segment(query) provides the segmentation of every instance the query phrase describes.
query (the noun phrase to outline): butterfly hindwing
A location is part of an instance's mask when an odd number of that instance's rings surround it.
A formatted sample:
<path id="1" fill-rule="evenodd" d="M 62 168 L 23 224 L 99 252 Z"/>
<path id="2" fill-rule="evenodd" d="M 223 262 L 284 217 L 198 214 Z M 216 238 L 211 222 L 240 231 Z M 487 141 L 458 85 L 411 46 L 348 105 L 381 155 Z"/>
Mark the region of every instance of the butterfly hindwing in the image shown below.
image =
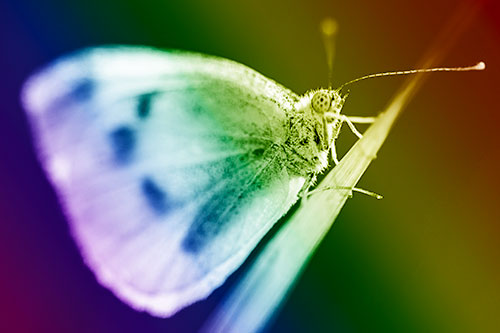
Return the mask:
<path id="1" fill-rule="evenodd" d="M 39 156 L 70 221 L 71 229 L 86 261 L 101 282 L 132 306 L 165 317 L 195 301 L 205 297 L 234 271 L 273 224 L 286 212 L 296 199 L 305 179 L 288 174 L 280 145 L 287 139 L 288 115 L 297 99 L 296 95 L 245 66 L 227 60 L 181 52 L 166 52 L 140 47 L 105 47 L 85 50 L 60 60 L 28 81 L 23 97 L 35 135 Z"/>

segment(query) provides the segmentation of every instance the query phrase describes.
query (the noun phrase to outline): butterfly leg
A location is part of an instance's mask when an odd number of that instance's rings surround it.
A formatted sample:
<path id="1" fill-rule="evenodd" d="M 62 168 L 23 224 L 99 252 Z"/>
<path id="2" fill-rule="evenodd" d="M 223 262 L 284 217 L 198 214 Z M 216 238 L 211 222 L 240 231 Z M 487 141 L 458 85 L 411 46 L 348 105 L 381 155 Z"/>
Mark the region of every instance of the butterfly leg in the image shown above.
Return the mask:
<path id="1" fill-rule="evenodd" d="M 372 123 L 376 120 L 376 117 L 351 117 L 343 115 L 340 115 L 342 121 L 347 123 L 351 130 L 358 138 L 362 138 L 362 134 L 358 131 L 354 125 L 354 123 L 359 123 L 363 124 Z"/>
<path id="2" fill-rule="evenodd" d="M 375 122 L 375 120 L 378 118 L 374 117 L 366 117 L 350 116 L 346 116 L 352 123 L 363 124 L 367 124 Z"/>
<path id="3" fill-rule="evenodd" d="M 352 132 L 359 138 L 362 138 L 362 134 L 357 130 L 354 124 L 355 123 L 365 124 L 372 123 L 376 120 L 376 117 L 355 117 L 357 116 L 349 117 L 341 114 L 331 113 L 327 113 L 327 116 L 341 120 L 343 122 L 347 123 Z"/>
<path id="4" fill-rule="evenodd" d="M 341 120 L 346 123 L 347 123 L 352 132 L 359 138 L 361 139 L 362 138 L 362 134 L 358 131 L 351 120 L 346 116 L 345 115 L 341 115 Z"/>
<path id="5" fill-rule="evenodd" d="M 334 141 L 331 145 L 331 153 L 332 159 L 335 165 L 338 165 L 339 161 L 338 160 L 335 144 L 335 142 Z"/>
<path id="6" fill-rule="evenodd" d="M 314 174 L 310 174 L 312 175 L 309 175 L 304 184 L 304 185 L 299 192 L 298 195 L 299 198 L 302 198 L 302 200 L 307 200 L 308 196 L 311 191 L 309 190 L 311 186 L 315 183 L 316 177 L 316 175 Z"/>
<path id="7" fill-rule="evenodd" d="M 318 193 L 327 190 L 333 190 L 331 189 L 338 190 L 347 190 L 351 191 L 350 197 L 351 195 L 352 197 L 352 191 L 364 194 L 375 198 L 379 200 L 383 198 L 383 196 L 374 192 L 355 187 L 337 186 L 330 186 L 319 189 L 315 189 L 311 191 L 310 191 L 306 194 L 306 198 L 316 193 Z"/>

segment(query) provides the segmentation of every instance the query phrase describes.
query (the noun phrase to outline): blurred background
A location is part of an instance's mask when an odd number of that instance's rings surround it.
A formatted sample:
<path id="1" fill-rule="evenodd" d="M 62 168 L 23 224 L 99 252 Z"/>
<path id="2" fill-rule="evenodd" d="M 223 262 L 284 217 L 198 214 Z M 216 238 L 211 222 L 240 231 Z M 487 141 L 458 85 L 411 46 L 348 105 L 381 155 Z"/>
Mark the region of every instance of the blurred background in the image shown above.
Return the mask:
<path id="1" fill-rule="evenodd" d="M 300 94 L 327 84 L 327 66 L 318 25 L 327 14 L 339 22 L 333 86 L 371 72 L 413 68 L 461 1 L 451 0 L 419 1 L 368 0 L 184 1 L 151 0 L 69 1 L 3 0 L 0 4 L 0 63 L 1 67 L 0 154 L 0 332 L 196 332 L 227 289 L 227 283 L 205 301 L 196 304 L 165 320 L 132 310 L 99 284 L 84 264 L 72 240 L 54 194 L 36 160 L 25 116 L 19 104 L 19 86 L 34 70 L 65 53 L 84 47 L 103 44 L 138 44 L 195 51 L 229 58 L 247 65 Z M 499 104 L 500 14 L 498 1 L 463 0 L 483 7 L 441 64 L 449 66 L 471 65 L 483 59 L 488 66 L 485 72 L 432 74 L 394 127 L 377 158 L 362 179 L 359 186 L 385 195 L 381 202 L 359 194 L 349 200 L 281 310 L 268 328 L 272 332 L 500 332 L 500 176 Z M 395 77 L 362 82 L 352 87 L 344 112 L 349 115 L 374 115 L 381 111 L 405 78 Z M 344 130 L 338 144 L 340 154 L 345 153 L 356 139 L 348 130 Z"/>

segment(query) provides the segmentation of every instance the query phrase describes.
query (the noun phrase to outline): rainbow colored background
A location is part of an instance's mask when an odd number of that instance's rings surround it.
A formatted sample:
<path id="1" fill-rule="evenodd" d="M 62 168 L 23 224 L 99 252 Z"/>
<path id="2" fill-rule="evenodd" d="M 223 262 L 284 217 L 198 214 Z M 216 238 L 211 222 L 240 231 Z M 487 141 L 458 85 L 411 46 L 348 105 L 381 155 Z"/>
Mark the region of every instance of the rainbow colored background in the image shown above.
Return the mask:
<path id="1" fill-rule="evenodd" d="M 83 47 L 102 44 L 141 44 L 159 47 L 184 49 L 226 57 L 247 65 L 299 93 L 327 84 L 327 69 L 318 24 L 327 14 L 340 22 L 334 73 L 334 85 L 371 72 L 413 68 L 460 1 L 447 0 L 431 1 L 286 1 L 159 1 L 155 0 L 67 1 L 4 0 L 0 4 L 1 85 L 0 138 L 0 332 L 189 332 L 197 329 L 224 294 L 226 284 L 205 301 L 188 308 L 171 319 L 158 319 L 131 309 L 98 284 L 76 249 L 55 197 L 36 160 L 26 119 L 19 103 L 19 87 L 32 71 L 62 54 Z M 379 155 L 361 181 L 360 186 L 384 195 L 382 202 L 359 194 L 349 201 L 315 255 L 284 306 L 268 329 L 272 332 L 500 332 L 500 100 L 500 9 L 497 1 L 474 1 L 483 7 L 474 23 L 461 37 L 442 64 L 453 66 L 470 65 L 482 60 L 488 65 L 485 72 L 433 74 L 397 123 Z M 364 82 L 352 87 L 344 112 L 350 115 L 373 115 L 380 111 L 404 78 L 386 78 Z M 338 151 L 344 153 L 356 139 L 346 129 L 341 136 Z"/>

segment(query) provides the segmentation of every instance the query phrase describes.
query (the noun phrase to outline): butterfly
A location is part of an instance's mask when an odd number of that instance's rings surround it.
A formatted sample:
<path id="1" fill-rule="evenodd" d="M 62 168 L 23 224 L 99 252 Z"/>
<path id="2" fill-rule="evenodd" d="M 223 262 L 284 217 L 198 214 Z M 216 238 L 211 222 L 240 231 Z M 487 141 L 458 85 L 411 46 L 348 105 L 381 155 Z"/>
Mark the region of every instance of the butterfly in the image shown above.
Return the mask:
<path id="1" fill-rule="evenodd" d="M 341 88 L 313 90 L 301 96 L 241 64 L 225 59 L 200 54 L 135 46 L 105 46 L 81 50 L 57 60 L 28 79 L 20 95 L 32 128 L 38 157 L 57 195 L 84 260 L 100 282 L 133 308 L 163 317 L 171 316 L 186 306 L 205 298 L 234 272 L 268 231 L 312 185 L 318 175 L 328 167 L 330 157 L 336 163 L 335 140 L 344 121 L 357 133 L 351 121 L 340 113 L 347 96 Z"/>

